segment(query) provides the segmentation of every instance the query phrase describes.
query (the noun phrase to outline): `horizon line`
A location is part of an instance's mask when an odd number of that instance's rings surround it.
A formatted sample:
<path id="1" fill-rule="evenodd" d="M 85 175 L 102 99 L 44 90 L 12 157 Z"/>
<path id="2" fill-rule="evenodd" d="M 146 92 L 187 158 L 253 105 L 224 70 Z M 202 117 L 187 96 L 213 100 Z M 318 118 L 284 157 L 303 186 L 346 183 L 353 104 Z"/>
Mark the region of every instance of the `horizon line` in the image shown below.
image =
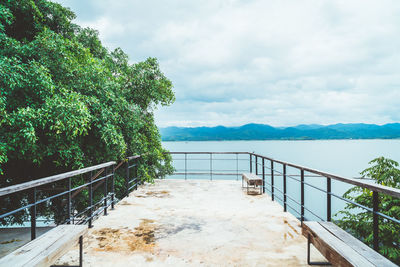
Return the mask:
<path id="1" fill-rule="evenodd" d="M 275 128 L 286 128 L 302 126 L 320 126 L 324 127 L 336 125 L 368 125 L 383 126 L 391 124 L 399 124 L 400 122 L 389 122 L 380 124 L 376 123 L 372 123 L 356 122 L 347 123 L 337 122 L 339 123 L 326 124 L 312 123 L 308 124 L 304 123 L 288 126 L 275 126 L 270 124 L 262 123 L 251 122 L 240 125 L 233 125 L 229 126 L 218 124 L 220 125 L 209 126 L 205 125 L 193 126 L 180 126 L 174 125 L 164 126 L 160 126 L 157 128 L 167 128 L 171 127 L 182 128 L 214 128 L 218 127 L 233 128 L 242 127 L 248 125 L 260 125 L 269 126 Z"/>

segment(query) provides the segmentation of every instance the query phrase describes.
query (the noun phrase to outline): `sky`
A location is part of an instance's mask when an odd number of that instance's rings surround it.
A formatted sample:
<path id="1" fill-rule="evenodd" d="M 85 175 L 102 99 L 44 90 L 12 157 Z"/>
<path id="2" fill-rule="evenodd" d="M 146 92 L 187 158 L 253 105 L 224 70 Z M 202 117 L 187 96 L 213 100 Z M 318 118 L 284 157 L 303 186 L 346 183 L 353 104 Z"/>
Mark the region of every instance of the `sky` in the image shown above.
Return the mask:
<path id="1" fill-rule="evenodd" d="M 171 106 L 158 108 L 154 113 L 158 127 L 175 126 L 237 126 L 249 123 L 259 123 L 277 126 L 289 126 L 301 124 L 367 123 L 383 124 L 400 121 L 400 1 L 396 0 L 203 0 L 192 1 L 183 0 L 56 0 L 61 4 L 71 8 L 77 15 L 76 23 L 84 27 L 90 27 L 98 30 L 103 44 L 111 50 L 120 47 L 129 55 L 131 64 L 150 57 L 158 58 L 162 71 L 173 82 L 176 101 Z"/>

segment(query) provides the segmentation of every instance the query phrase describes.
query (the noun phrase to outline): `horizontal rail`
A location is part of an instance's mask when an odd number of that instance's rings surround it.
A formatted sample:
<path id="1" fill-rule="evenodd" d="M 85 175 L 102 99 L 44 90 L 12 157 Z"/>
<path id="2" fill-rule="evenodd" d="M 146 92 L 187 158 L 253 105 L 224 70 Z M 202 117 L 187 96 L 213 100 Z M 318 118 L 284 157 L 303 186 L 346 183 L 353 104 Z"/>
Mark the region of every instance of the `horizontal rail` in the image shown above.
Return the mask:
<path id="1" fill-rule="evenodd" d="M 248 156 L 249 152 L 242 152 L 244 151 L 240 152 L 191 152 L 193 151 L 189 152 L 177 152 L 173 151 L 175 152 L 166 152 L 169 154 L 208 154 L 206 155 L 213 154 L 247 154 Z"/>
<path id="2" fill-rule="evenodd" d="M 216 173 L 212 172 L 214 173 L 206 172 L 186 172 L 188 173 L 182 172 L 184 173 L 180 172 L 182 173 L 175 173 L 172 175 L 186 175 L 184 174 L 191 175 L 208 175 L 212 174 L 213 175 L 235 175 L 236 177 L 237 173 Z"/>
<path id="3" fill-rule="evenodd" d="M 82 174 L 87 173 L 94 170 L 111 166 L 116 164 L 115 160 L 109 162 L 105 163 L 85 168 L 56 175 L 55 175 L 48 177 L 37 179 L 32 181 L 19 184 L 2 188 L 0 190 L 0 196 L 2 196 L 17 192 L 36 187 L 46 184 L 51 183 L 71 177 Z"/>
<path id="4" fill-rule="evenodd" d="M 248 159 L 241 158 L 237 159 L 233 158 L 213 158 L 213 161 L 248 161 Z M 189 158 L 186 160 L 197 161 L 207 161 L 210 159 L 208 158 Z M 183 161 L 187 159 L 183 158 L 175 158 L 172 160 L 177 161 Z M 209 154 L 212 155 L 214 154 Z"/>
<path id="5" fill-rule="evenodd" d="M 314 169 L 302 166 L 287 162 L 273 159 L 274 158 L 267 157 L 254 153 L 248 153 L 251 155 L 256 156 L 276 163 L 283 164 L 287 166 L 295 168 L 315 174 L 317 174 L 327 178 L 329 178 L 361 187 L 389 195 L 395 197 L 400 198 L 400 189 L 390 187 L 371 183 L 363 182 L 358 179 L 342 177 L 340 176 L 324 172 Z"/>
<path id="6" fill-rule="evenodd" d="M 115 189 L 115 171 L 122 166 L 125 166 L 126 173 L 125 177 L 119 174 L 119 179 L 125 180 L 125 185 L 124 192 L 126 196 L 133 189 L 137 189 L 137 185 L 141 183 L 138 174 L 138 159 L 141 155 L 128 157 L 120 162 L 112 161 L 92 166 L 23 183 L 9 186 L 4 188 L 0 188 L 0 197 L 2 197 L 20 192 L 26 190 L 27 194 L 22 196 L 22 200 L 17 203 L 10 203 L 10 207 L 0 207 L 4 213 L 0 215 L 1 220 L 9 216 L 14 216 L 19 212 L 23 212 L 30 219 L 31 237 L 32 240 L 36 238 L 36 231 L 37 227 L 36 223 L 42 215 L 43 211 L 37 210 L 37 205 L 58 205 L 52 210 L 57 210 L 56 212 L 50 211 L 61 220 L 59 223 L 89 223 L 88 227 L 92 227 L 93 220 L 99 216 L 103 211 L 106 216 L 108 207 L 114 208 L 115 203 L 122 197 L 116 196 Z M 82 190 L 87 190 L 87 194 L 82 195 L 83 199 L 73 200 Z M 61 186 L 56 184 L 56 188 L 49 188 L 56 182 L 62 182 L 67 182 Z M 56 198 L 61 200 L 58 204 L 53 202 Z M 103 186 L 102 190 L 96 190 L 99 186 Z M 87 205 L 85 208 L 78 206 L 81 204 Z M 82 174 L 90 174 L 83 177 Z M 132 174 L 128 173 L 131 168 Z M 129 185 L 135 182 L 134 186 Z M 85 178 L 83 182 L 81 178 Z"/>
<path id="7" fill-rule="evenodd" d="M 48 201 L 53 199 L 67 194 L 70 192 L 72 192 L 78 190 L 82 188 L 86 188 L 87 186 L 91 184 L 95 184 L 97 182 L 102 181 L 105 179 L 112 177 L 112 174 L 108 174 L 108 175 L 101 177 L 84 184 L 71 189 L 72 190 L 66 191 L 64 191 L 55 195 L 53 195 L 44 199 L 39 200 L 34 203 L 25 205 L 25 206 L 19 208 L 4 214 L 2 214 L 0 215 L 0 219 L 14 214 L 20 211 L 25 210 L 32 207 Z"/>

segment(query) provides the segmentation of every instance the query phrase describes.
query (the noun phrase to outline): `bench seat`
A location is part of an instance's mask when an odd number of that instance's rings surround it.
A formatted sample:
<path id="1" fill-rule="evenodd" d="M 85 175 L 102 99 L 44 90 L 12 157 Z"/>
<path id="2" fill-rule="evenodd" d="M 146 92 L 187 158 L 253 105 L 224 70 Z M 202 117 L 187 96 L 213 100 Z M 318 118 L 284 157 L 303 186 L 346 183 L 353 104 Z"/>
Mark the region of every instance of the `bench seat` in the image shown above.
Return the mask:
<path id="1" fill-rule="evenodd" d="M 310 262 L 310 243 L 312 243 L 331 264 L 335 266 L 357 266 L 368 267 L 377 266 L 381 267 L 388 266 L 398 266 L 393 263 L 357 239 L 333 223 L 331 222 L 324 222 L 309 221 L 303 222 L 302 231 L 303 235 L 308 239 L 308 251 L 307 256 L 308 264 L 317 265 L 322 263 L 314 263 Z"/>
<path id="2" fill-rule="evenodd" d="M 66 253 L 69 249 L 75 245 L 79 239 L 80 245 L 80 252 L 82 252 L 82 237 L 87 233 L 88 229 L 86 225 L 61 225 L 54 228 L 42 235 L 2 258 L 0 260 L 0 266 L 10 266 L 14 267 L 31 266 L 44 266 L 48 267 Z M 82 259 L 80 256 L 80 264 Z"/>
<path id="3" fill-rule="evenodd" d="M 243 173 L 242 176 L 242 188 L 243 186 L 243 182 L 246 182 L 247 188 L 247 194 L 248 192 L 249 186 L 253 186 L 255 189 L 258 185 L 260 188 L 260 194 L 262 194 L 263 182 L 262 178 L 261 178 L 256 175 L 252 173 Z"/>

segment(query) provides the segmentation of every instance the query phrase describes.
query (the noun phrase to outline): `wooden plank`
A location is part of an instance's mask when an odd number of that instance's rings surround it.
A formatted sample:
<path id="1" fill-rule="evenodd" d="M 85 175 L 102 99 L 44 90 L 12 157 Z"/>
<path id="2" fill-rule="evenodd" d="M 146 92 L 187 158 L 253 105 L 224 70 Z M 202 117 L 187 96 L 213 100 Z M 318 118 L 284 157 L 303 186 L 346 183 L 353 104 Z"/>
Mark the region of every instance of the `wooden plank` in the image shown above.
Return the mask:
<path id="1" fill-rule="evenodd" d="M 309 221 L 311 222 L 303 222 L 302 233 L 307 237 L 309 233 L 311 241 L 314 245 L 325 257 L 330 262 L 334 265 L 341 266 L 356 266 L 371 267 L 375 266 L 370 262 L 359 254 L 345 243 L 339 239 L 326 229 L 318 222 Z"/>
<path id="2" fill-rule="evenodd" d="M 51 230 L 4 257 L 0 259 L 0 266 L 11 266 L 15 267 L 32 266 L 40 266 L 46 267 L 52 264 L 69 250 L 73 246 L 78 242 L 80 236 L 82 236 L 86 234 L 88 230 L 87 226 L 83 225 L 60 225 Z"/>
<path id="3" fill-rule="evenodd" d="M 252 173 L 243 173 L 242 176 L 247 180 L 261 180 L 263 179 L 259 177 Z"/>
<path id="4" fill-rule="evenodd" d="M 393 263 L 389 260 L 356 238 L 339 227 L 331 222 L 320 222 L 321 225 L 330 232 L 349 246 L 354 250 L 372 263 L 376 266 L 391 266 L 396 267 L 397 265 Z"/>
<path id="5" fill-rule="evenodd" d="M 51 176 L 39 179 L 34 180 L 29 182 L 19 184 L 3 188 L 0 189 L 0 196 L 2 196 L 13 193 L 31 188 L 50 183 L 61 180 L 81 174 L 96 170 L 100 168 L 103 168 L 114 165 L 117 163 L 115 161 L 111 161 L 106 163 L 105 163 L 78 170 Z"/>

